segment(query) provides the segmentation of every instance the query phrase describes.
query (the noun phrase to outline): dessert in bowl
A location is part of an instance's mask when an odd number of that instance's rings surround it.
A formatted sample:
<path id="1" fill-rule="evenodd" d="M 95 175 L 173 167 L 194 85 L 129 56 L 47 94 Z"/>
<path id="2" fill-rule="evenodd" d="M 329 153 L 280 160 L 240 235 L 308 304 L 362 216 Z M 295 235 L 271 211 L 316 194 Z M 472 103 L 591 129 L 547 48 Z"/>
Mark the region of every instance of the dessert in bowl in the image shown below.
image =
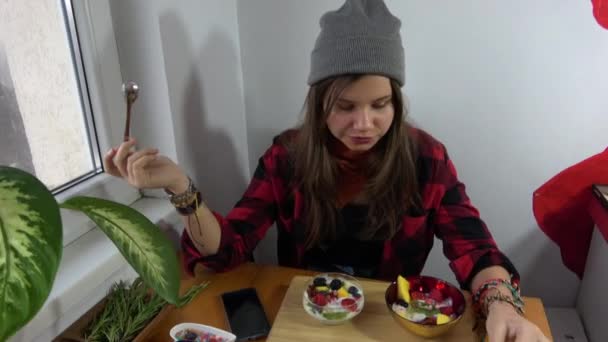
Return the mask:
<path id="1" fill-rule="evenodd" d="M 463 293 L 455 286 L 440 279 L 428 276 L 421 276 L 405 277 L 399 276 L 397 280 L 389 285 L 385 294 L 386 305 L 396 322 L 407 330 L 419 336 L 431 338 L 443 335 L 460 321 L 466 309 L 466 301 Z"/>
<path id="2" fill-rule="evenodd" d="M 324 273 L 314 277 L 308 283 L 303 294 L 303 305 L 306 312 L 314 318 L 325 324 L 341 324 L 353 318 L 359 314 L 363 308 L 364 304 L 364 296 L 362 287 L 355 278 L 344 274 L 336 273 Z"/>

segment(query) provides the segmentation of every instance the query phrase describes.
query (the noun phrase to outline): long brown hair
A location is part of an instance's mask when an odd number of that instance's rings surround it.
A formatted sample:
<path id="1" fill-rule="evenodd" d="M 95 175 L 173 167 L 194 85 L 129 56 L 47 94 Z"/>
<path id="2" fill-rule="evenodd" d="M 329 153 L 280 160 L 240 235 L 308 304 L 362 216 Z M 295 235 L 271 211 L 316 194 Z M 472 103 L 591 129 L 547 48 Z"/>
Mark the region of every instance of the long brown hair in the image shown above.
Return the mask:
<path id="1" fill-rule="evenodd" d="M 295 182 L 302 192 L 305 199 L 306 248 L 310 248 L 322 241 L 335 238 L 338 213 L 336 206 L 336 195 L 338 171 L 337 163 L 328 150 L 328 144 L 331 134 L 326 124 L 326 120 L 341 93 L 346 87 L 362 77 L 362 75 L 346 75 L 320 81 L 309 88 L 304 108 L 304 119 L 298 130 L 297 136 L 288 147 L 292 154 L 295 172 Z M 360 235 L 360 239 L 387 239 L 393 236 L 399 228 L 399 219 L 402 213 L 409 208 L 418 206 L 419 197 L 415 163 L 415 147 L 408 135 L 408 128 L 405 122 L 406 112 L 400 87 L 394 80 L 390 80 L 394 113 L 394 119 L 387 133 L 381 138 L 370 157 L 366 185 L 364 189 L 365 198 L 370 199 L 368 222 Z"/>

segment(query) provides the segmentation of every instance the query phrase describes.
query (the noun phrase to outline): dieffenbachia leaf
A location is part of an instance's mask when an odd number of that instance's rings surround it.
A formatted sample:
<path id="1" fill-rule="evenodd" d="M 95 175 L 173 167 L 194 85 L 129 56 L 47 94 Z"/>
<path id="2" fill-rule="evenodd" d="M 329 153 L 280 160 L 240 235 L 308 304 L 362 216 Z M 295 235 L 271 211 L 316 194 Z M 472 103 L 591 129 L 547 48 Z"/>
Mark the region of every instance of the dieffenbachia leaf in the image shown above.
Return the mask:
<path id="1" fill-rule="evenodd" d="M 57 272 L 62 253 L 62 227 L 58 204 L 50 191 L 38 179 L 26 172 L 15 168 L 0 166 L 0 341 L 6 340 L 33 318 L 43 305 L 49 294 Z"/>
<path id="2" fill-rule="evenodd" d="M 130 207 L 117 203 L 101 199 L 88 197 L 74 197 L 61 204 L 61 207 L 81 211 L 94 221 L 103 232 L 111 239 L 128 262 L 142 278 L 146 284 L 156 291 L 158 295 L 174 305 L 178 302 L 178 297 L 180 278 L 180 270 L 176 251 L 168 238 L 163 235 L 159 228 L 143 215 Z"/>

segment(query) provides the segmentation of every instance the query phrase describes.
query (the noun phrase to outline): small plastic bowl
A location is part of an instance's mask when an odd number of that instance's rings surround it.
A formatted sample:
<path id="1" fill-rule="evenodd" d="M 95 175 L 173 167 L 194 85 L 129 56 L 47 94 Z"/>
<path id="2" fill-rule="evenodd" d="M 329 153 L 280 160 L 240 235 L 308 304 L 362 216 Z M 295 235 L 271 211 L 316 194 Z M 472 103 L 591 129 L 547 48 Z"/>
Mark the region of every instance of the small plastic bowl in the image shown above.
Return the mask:
<path id="1" fill-rule="evenodd" d="M 426 324 L 423 322 L 416 322 L 403 317 L 396 313 L 393 309 L 393 305 L 398 299 L 398 287 L 396 281 L 390 284 L 385 293 L 385 301 L 388 309 L 391 315 L 398 324 L 408 331 L 416 335 L 426 338 L 434 338 L 443 335 L 460 322 L 466 308 L 466 303 L 464 295 L 457 287 L 440 279 L 428 276 L 415 276 L 411 277 L 406 277 L 414 289 L 421 287 L 429 291 L 429 289 L 439 289 L 445 298 L 451 298 L 452 304 L 451 308 L 455 318 L 446 323 L 440 324 Z"/>
<path id="2" fill-rule="evenodd" d="M 346 274 L 334 273 L 324 273 L 313 277 L 307 284 L 303 294 L 303 306 L 306 312 L 312 317 L 325 324 L 332 325 L 340 324 L 350 320 L 359 314 L 363 308 L 364 304 L 364 295 L 362 287 L 356 279 Z M 319 279 L 325 279 L 325 285 L 321 285 Z"/>
<path id="3" fill-rule="evenodd" d="M 179 333 L 187 330 L 192 332 L 201 334 L 205 333 L 212 334 L 216 336 L 221 338 L 221 342 L 232 342 L 236 341 L 236 336 L 226 331 L 213 327 L 201 324 L 193 323 L 183 323 L 176 325 L 171 329 L 169 334 L 174 341 L 187 341 L 198 342 L 202 340 L 198 339 L 191 340 L 187 339 L 181 339 L 177 337 Z"/>

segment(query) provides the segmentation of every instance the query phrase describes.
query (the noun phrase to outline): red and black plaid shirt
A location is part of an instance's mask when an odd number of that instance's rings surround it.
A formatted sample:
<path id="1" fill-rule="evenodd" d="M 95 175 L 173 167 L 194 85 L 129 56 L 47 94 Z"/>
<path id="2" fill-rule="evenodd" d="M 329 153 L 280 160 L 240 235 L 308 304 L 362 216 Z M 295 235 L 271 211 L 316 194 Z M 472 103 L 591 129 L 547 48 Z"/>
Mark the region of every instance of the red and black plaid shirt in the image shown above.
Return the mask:
<path id="1" fill-rule="evenodd" d="M 395 280 L 398 274 L 409 275 L 420 274 L 433 245 L 434 235 L 443 241 L 444 254 L 450 261 L 450 266 L 462 288 L 468 289 L 473 276 L 479 271 L 489 266 L 500 265 L 518 279 L 518 273 L 508 258 L 499 251 L 493 238 L 466 194 L 464 184 L 458 180 L 456 170 L 444 146 L 430 135 L 419 129 L 409 131 L 417 142 L 417 170 L 423 208 L 422 212 L 405 214 L 402 219 L 402 229 L 389 240 L 385 241 L 378 271 L 380 279 Z M 185 265 L 191 273 L 197 262 L 217 271 L 225 271 L 253 258 L 252 252 L 274 222 L 278 230 L 278 257 L 280 265 L 302 268 L 305 250 L 302 219 L 305 214 L 302 193 L 292 186 L 293 171 L 287 149 L 276 140 L 260 159 L 250 184 L 242 197 L 225 218 L 214 212 L 221 228 L 221 239 L 218 254 L 204 257 L 195 247 L 185 231 L 182 236 Z"/>

